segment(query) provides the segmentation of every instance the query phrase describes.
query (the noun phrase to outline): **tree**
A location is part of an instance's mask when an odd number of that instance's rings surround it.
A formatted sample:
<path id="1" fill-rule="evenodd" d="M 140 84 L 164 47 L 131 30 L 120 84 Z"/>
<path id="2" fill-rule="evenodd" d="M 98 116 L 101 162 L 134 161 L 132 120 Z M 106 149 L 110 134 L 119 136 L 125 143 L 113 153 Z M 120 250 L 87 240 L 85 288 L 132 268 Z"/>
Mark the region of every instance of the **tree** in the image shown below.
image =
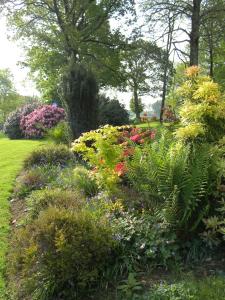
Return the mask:
<path id="1" fill-rule="evenodd" d="M 223 62 L 221 66 L 220 60 L 220 56 L 224 62 L 224 51 L 222 50 L 225 37 L 224 27 L 225 19 L 225 13 L 224 15 L 225 7 L 225 2 L 221 0 L 208 0 L 207 4 L 204 8 L 204 14 L 208 14 L 208 18 L 205 18 L 205 22 L 202 25 L 200 29 L 200 58 L 201 64 L 205 65 L 205 68 L 209 70 L 209 75 L 216 80 L 218 67 L 220 69 L 223 64 Z"/>
<path id="2" fill-rule="evenodd" d="M 130 101 L 130 107 L 131 113 L 132 111 L 135 115 L 136 113 L 137 107 L 136 109 L 134 98 L 132 97 Z M 138 101 L 138 111 L 139 115 L 143 112 L 144 108 L 144 104 L 143 104 L 141 99 L 139 96 Z M 136 116 L 137 118 L 137 115 Z"/>
<path id="3" fill-rule="evenodd" d="M 213 1 L 209 0 L 177 0 L 179 1 L 171 0 L 166 1 L 160 0 L 143 0 L 142 3 L 143 3 L 145 12 L 148 13 L 148 20 L 152 23 L 159 23 L 163 25 L 161 33 L 163 37 L 168 31 L 169 24 L 167 20 L 165 24 L 164 13 L 170 11 L 175 21 L 173 32 L 173 44 L 175 51 L 177 51 L 178 55 L 184 55 L 185 57 L 189 56 L 189 62 L 190 66 L 199 64 L 199 41 L 201 34 L 201 28 L 208 20 L 213 18 L 221 12 L 225 13 L 225 4 L 223 0 L 217 0 Z M 189 54 L 188 54 L 178 46 L 185 42 L 189 44 Z M 185 37 L 181 39 L 180 37 L 185 35 Z M 158 31 L 158 26 L 155 26 L 157 29 Z"/>
<path id="4" fill-rule="evenodd" d="M 13 77 L 11 73 L 8 69 L 1 69 L 0 72 L 0 123 L 3 124 L 7 116 L 10 112 L 14 110 L 25 102 L 25 99 L 21 96 L 17 94 L 15 88 L 13 84 Z"/>
<path id="5" fill-rule="evenodd" d="M 0 99 L 3 99 L 11 94 L 15 92 L 15 89 L 13 85 L 13 78 L 11 72 L 10 73 L 9 69 L 1 69 L 0 72 Z"/>
<path id="6" fill-rule="evenodd" d="M 162 74 L 162 51 L 156 44 L 152 43 L 140 39 L 130 43 L 126 50 L 121 51 L 121 59 L 122 63 L 121 70 L 121 74 L 123 74 L 124 80 L 125 89 L 132 91 L 133 95 L 134 106 L 134 110 L 136 117 L 137 121 L 140 121 L 140 96 L 150 93 L 152 91 L 156 92 L 160 88 L 158 83 L 160 79 L 160 75 Z"/>
<path id="7" fill-rule="evenodd" d="M 97 116 L 98 118 L 98 86 L 95 78 L 92 73 L 80 65 L 72 63 L 67 69 L 64 75 L 62 85 L 62 100 L 67 111 L 69 122 L 74 138 L 80 137 L 81 133 L 86 132 L 97 127 L 98 123 Z"/>
<path id="8" fill-rule="evenodd" d="M 158 101 L 154 102 L 152 105 L 151 103 L 151 108 L 153 111 L 153 112 L 157 118 L 160 118 L 161 109 L 162 103 L 161 105 L 161 101 Z"/>
<path id="9" fill-rule="evenodd" d="M 31 65 L 31 70 L 40 74 L 39 86 L 43 86 L 44 80 L 51 82 L 50 86 L 51 90 L 58 86 L 62 75 L 67 70 L 63 81 L 65 85 L 63 89 L 68 91 L 67 87 L 71 84 L 74 79 L 74 73 L 69 71 L 67 67 L 73 65 L 72 69 L 78 70 L 80 65 L 82 69 L 90 70 L 100 83 L 104 84 L 110 80 L 113 76 L 108 75 L 110 70 L 113 75 L 112 65 L 115 61 L 116 67 L 118 64 L 117 56 L 118 52 L 118 46 L 121 42 L 121 35 L 117 32 L 112 32 L 110 29 L 109 19 L 113 17 L 117 17 L 131 11 L 134 4 L 132 0 L 73 0 L 69 1 L 59 0 L 39 0 L 35 1 L 23 0 L 11 1 L 4 1 L 4 5 L 9 9 L 9 18 L 11 23 L 15 28 L 17 32 L 17 37 L 21 37 L 30 40 L 27 47 L 28 59 L 28 64 Z M 70 99 L 67 105 L 67 109 L 76 107 L 77 111 L 72 114 L 68 114 L 71 119 L 76 114 L 77 120 L 70 119 L 74 132 L 75 136 L 84 129 L 92 129 L 93 123 L 91 119 L 88 127 L 87 119 L 83 119 L 84 113 L 80 109 L 89 111 L 93 104 L 85 101 L 85 105 L 79 106 L 80 99 L 75 91 L 74 96 L 70 93 L 65 99 Z M 75 130 L 75 123 L 81 127 Z M 64 82 L 67 77 L 68 83 Z M 72 103 L 78 103 L 73 106 Z"/>
<path id="10" fill-rule="evenodd" d="M 125 125 L 129 124 L 129 116 L 128 112 L 122 104 L 116 99 L 110 99 L 103 94 L 102 93 L 99 97 L 98 121 L 99 125 L 103 125 L 110 124 L 108 125 L 118 126 Z"/>

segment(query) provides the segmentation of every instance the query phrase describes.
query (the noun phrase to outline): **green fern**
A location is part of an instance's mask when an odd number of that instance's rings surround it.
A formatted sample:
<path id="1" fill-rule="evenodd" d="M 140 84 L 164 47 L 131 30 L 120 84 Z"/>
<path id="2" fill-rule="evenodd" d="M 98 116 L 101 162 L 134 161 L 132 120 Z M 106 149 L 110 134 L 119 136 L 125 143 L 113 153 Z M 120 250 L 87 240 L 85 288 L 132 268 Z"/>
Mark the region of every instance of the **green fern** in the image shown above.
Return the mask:
<path id="1" fill-rule="evenodd" d="M 129 170 L 128 177 L 133 187 L 147 198 L 148 208 L 154 209 L 155 211 L 162 219 L 180 230 L 187 231 L 192 231 L 196 229 L 202 220 L 209 208 L 208 198 L 209 180 L 209 171 L 211 162 L 209 156 L 209 149 L 207 145 L 197 146 L 189 146 L 182 144 L 177 144 L 166 136 L 162 136 L 162 138 L 151 145 L 147 145 L 136 149 L 133 159 L 129 163 Z"/>

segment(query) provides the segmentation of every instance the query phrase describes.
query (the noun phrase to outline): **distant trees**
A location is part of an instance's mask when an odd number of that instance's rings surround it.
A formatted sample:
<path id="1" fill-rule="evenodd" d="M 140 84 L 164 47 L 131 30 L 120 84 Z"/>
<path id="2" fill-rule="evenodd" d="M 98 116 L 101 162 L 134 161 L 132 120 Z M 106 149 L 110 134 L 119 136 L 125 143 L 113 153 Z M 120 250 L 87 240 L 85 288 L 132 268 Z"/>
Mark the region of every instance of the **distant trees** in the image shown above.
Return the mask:
<path id="1" fill-rule="evenodd" d="M 7 115 L 18 107 L 25 103 L 28 99 L 18 94 L 13 83 L 13 77 L 11 73 L 8 69 L 0 69 L 0 126 L 1 128 L 3 124 L 6 119 Z"/>
<path id="2" fill-rule="evenodd" d="M 134 99 L 134 97 L 132 97 L 130 101 L 130 108 L 131 112 L 133 112 L 136 116 L 137 121 L 139 119 L 140 121 L 140 114 L 143 112 L 144 108 L 144 104 L 142 102 L 141 98 L 139 97 L 137 102 L 138 104 L 138 106 L 134 104 L 136 104 L 136 103 Z M 137 111 L 138 113 L 138 118 L 137 115 Z"/>
<path id="3" fill-rule="evenodd" d="M 133 96 L 131 106 L 131 110 L 135 113 L 137 121 L 140 121 L 140 114 L 143 109 L 141 103 L 140 96 L 148 94 L 152 92 L 156 92 L 160 90 L 160 76 L 163 71 L 163 53 L 161 49 L 154 43 L 149 42 L 142 39 L 138 39 L 130 43 L 125 50 L 121 51 L 121 73 L 124 78 L 124 83 L 126 89 L 132 92 Z"/>

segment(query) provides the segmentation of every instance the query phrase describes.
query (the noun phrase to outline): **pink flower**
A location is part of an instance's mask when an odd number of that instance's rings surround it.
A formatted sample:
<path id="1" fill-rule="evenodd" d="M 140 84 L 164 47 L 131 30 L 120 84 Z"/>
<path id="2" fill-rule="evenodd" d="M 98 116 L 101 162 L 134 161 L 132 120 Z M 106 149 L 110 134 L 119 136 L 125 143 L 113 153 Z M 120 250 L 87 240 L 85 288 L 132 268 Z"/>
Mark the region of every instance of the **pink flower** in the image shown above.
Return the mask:
<path id="1" fill-rule="evenodd" d="M 131 137 L 130 136 L 130 140 L 136 143 L 138 143 L 141 138 L 142 137 L 138 134 L 135 135 Z"/>

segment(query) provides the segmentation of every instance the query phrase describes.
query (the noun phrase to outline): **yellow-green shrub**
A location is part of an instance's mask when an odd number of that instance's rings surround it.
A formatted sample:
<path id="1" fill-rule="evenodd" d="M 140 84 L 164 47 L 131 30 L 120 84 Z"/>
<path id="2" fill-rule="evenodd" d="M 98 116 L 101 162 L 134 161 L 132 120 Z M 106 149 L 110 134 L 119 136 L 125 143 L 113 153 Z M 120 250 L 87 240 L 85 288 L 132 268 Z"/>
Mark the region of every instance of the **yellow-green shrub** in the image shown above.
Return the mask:
<path id="1" fill-rule="evenodd" d="M 76 140 L 73 144 L 72 150 L 76 153 L 81 155 L 83 160 L 87 161 L 90 166 L 96 168 L 96 178 L 99 185 L 105 188 L 110 190 L 114 190 L 116 183 L 120 180 L 115 170 L 115 165 L 120 162 L 122 153 L 124 148 L 118 143 L 118 139 L 120 135 L 120 131 L 121 127 L 115 127 L 107 125 L 97 130 L 88 132 L 83 134 L 80 138 Z"/>
<path id="2" fill-rule="evenodd" d="M 78 190 L 82 192 L 87 196 L 92 197 L 96 195 L 98 191 L 98 186 L 94 177 L 95 176 L 92 176 L 91 172 L 84 167 L 80 166 L 79 166 L 75 168 L 73 174 L 73 182 L 74 184 L 77 189 Z"/>
<path id="3" fill-rule="evenodd" d="M 24 163 L 24 167 L 26 168 L 30 168 L 35 166 L 50 165 L 59 165 L 63 167 L 74 162 L 74 156 L 72 152 L 67 146 L 63 145 L 47 145 L 49 146 L 42 147 L 32 152 L 26 159 Z"/>
<path id="4" fill-rule="evenodd" d="M 58 189 L 45 189 L 43 190 L 33 191 L 30 195 L 26 200 L 28 205 L 29 217 L 32 219 L 36 219 L 39 215 L 40 213 L 46 209 L 51 206 L 52 207 L 58 208 L 75 210 L 80 209 L 83 205 L 84 207 L 84 200 L 80 194 L 71 191 L 67 191 Z"/>
<path id="5" fill-rule="evenodd" d="M 80 295 L 81 299 L 86 299 L 84 295 L 87 295 L 91 288 L 99 284 L 99 279 L 104 273 L 105 268 L 113 261 L 113 255 L 116 244 L 112 237 L 112 233 L 108 222 L 103 218 L 96 219 L 90 212 L 83 210 L 71 211 L 51 207 L 46 210 L 32 223 L 23 228 L 16 230 L 11 243 L 11 248 L 8 259 L 8 270 L 12 291 L 14 291 L 16 299 L 37 299 L 41 300 L 60 299 L 77 299 Z"/>
<path id="6" fill-rule="evenodd" d="M 200 139 L 208 141 L 215 141 L 219 139 L 224 135 L 225 127 L 225 96 L 221 94 L 219 85 L 213 81 L 210 77 L 200 75 L 200 67 L 194 66 L 186 70 L 186 80 L 181 87 L 177 91 L 183 102 L 179 112 L 181 119 L 181 127 L 177 129 L 176 134 L 179 139 L 186 140 L 193 140 Z"/>

